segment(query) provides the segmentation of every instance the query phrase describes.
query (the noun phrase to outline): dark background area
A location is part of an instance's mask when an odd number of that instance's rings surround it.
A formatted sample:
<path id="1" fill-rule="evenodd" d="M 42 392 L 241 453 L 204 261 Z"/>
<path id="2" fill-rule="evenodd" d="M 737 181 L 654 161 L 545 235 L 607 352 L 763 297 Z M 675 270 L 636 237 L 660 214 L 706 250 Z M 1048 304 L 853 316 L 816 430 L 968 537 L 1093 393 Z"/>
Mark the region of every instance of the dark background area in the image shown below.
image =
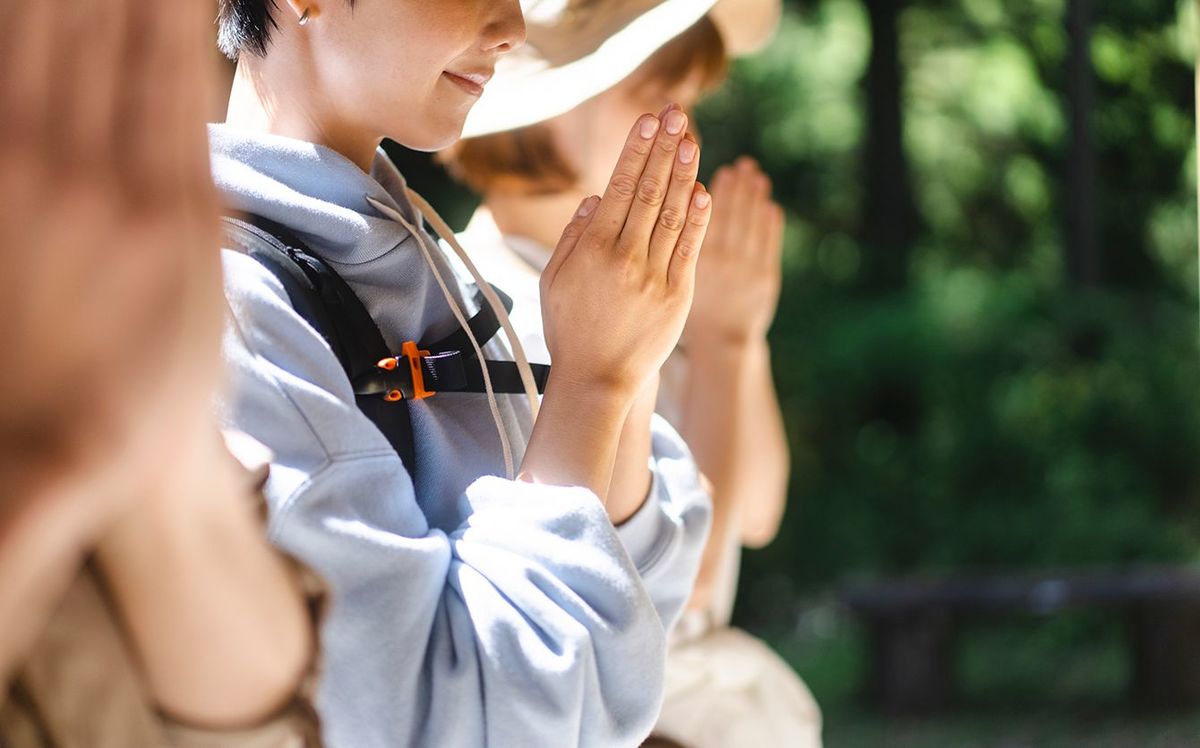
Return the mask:
<path id="1" fill-rule="evenodd" d="M 1121 707 L 1128 670 L 1119 619 L 1088 611 L 1035 620 L 998 620 L 966 630 L 955 652 L 964 705 L 947 718 L 897 723 L 866 711 L 858 702 L 867 654 L 861 627 L 836 599 L 845 582 L 907 574 L 978 574 L 1195 562 L 1200 554 L 1200 363 L 1198 354 L 1194 94 L 1195 6 L 1185 1 L 1096 2 L 1089 0 L 807 0 L 789 3 L 780 35 L 764 54 L 736 63 L 730 82 L 705 104 L 700 119 L 707 171 L 746 152 L 763 162 L 789 215 L 784 296 L 770 340 L 795 463 L 788 510 L 780 537 L 766 550 L 747 553 L 736 620 L 766 637 L 797 666 L 825 707 L 829 745 L 1200 745 L 1200 717 L 1183 715 L 1146 721 Z M 396 153 L 411 183 L 461 227 L 475 202 L 423 154 Z"/>

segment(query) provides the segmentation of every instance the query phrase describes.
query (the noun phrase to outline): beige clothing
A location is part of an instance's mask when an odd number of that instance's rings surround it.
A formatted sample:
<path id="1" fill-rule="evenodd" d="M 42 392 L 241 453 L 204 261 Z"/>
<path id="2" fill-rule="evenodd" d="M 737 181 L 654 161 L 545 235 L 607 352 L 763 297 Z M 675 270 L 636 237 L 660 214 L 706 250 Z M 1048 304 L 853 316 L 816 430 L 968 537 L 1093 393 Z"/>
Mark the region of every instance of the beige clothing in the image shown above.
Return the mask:
<path id="1" fill-rule="evenodd" d="M 675 644 L 669 652 L 664 708 L 654 732 L 691 748 L 761 748 L 765 747 L 818 748 L 822 745 L 820 711 L 811 693 L 790 667 L 763 642 L 738 629 L 726 627 L 712 630 L 700 638 Z"/>
<path id="2" fill-rule="evenodd" d="M 13 682 L 7 701 L 0 702 L 0 748 L 317 748 L 320 744 L 318 719 L 310 704 L 316 677 L 310 673 L 290 704 L 261 726 L 239 731 L 212 731 L 180 726 L 156 710 L 144 689 L 135 658 L 97 572 L 89 565 L 80 572 Z M 314 620 L 319 619 L 323 590 L 321 583 L 306 571 L 297 569 L 297 579 L 307 594 Z M 247 478 L 261 487 L 266 472 L 256 471 Z"/>
<path id="3" fill-rule="evenodd" d="M 306 699 L 299 698 L 276 717 L 258 728 L 233 732 L 217 732 L 191 729 L 175 724 L 155 710 L 144 691 L 135 661 L 96 575 L 90 570 L 80 573 L 15 681 L 8 701 L 0 709 L 0 745 L 10 748 L 311 748 L 319 745 L 315 718 Z"/>

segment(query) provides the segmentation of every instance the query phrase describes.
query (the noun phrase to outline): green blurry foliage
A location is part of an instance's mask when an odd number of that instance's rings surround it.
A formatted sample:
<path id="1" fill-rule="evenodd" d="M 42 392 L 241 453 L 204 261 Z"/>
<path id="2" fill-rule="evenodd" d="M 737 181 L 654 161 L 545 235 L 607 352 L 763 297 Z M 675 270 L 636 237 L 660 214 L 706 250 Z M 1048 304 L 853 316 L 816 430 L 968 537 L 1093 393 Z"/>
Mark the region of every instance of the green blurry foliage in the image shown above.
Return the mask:
<path id="1" fill-rule="evenodd" d="M 1096 83 L 1094 131 L 1102 284 L 1093 290 L 1072 289 L 1063 276 L 1067 140 L 1065 0 L 910 0 L 900 23 L 906 147 L 921 224 L 907 288 L 885 296 L 866 292 L 858 283 L 878 252 L 855 238 L 871 216 L 863 214 L 864 75 L 871 42 L 861 0 L 791 2 L 779 37 L 764 54 L 735 64 L 731 81 L 700 111 L 707 169 L 747 152 L 763 162 L 789 215 L 785 294 L 772 336 L 775 366 L 793 449 L 794 472 L 788 513 L 776 544 L 748 555 L 738 616 L 750 622 L 789 612 L 796 597 L 852 575 L 884 575 L 926 570 L 979 571 L 1197 560 L 1200 543 L 1200 355 L 1196 314 L 1197 273 L 1192 62 L 1196 19 L 1191 2 L 1096 3 L 1091 55 Z"/>
<path id="2" fill-rule="evenodd" d="M 789 295 L 774 336 L 779 387 L 783 394 L 794 458 L 791 504 L 779 542 L 750 560 L 765 575 L 784 575 L 791 593 L 851 573 L 887 574 L 920 570 L 986 570 L 1186 560 L 1195 556 L 1200 478 L 1196 457 L 1200 444 L 1200 361 L 1191 307 L 1146 299 L 1131 302 L 1103 292 L 1043 292 L 1021 275 L 958 269 L 928 275 L 912 293 L 884 300 L 849 300 L 811 292 Z"/>

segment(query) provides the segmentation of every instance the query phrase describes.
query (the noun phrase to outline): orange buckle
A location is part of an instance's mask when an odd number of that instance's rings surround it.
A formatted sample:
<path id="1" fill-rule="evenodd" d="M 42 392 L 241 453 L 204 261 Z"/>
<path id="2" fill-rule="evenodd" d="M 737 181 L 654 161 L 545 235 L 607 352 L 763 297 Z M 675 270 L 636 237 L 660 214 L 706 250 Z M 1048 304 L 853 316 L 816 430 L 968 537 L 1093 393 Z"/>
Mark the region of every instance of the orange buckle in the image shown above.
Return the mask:
<path id="1" fill-rule="evenodd" d="M 409 363 L 412 386 L 412 394 L 407 397 L 417 400 L 425 399 L 437 393 L 425 389 L 424 371 L 421 365 L 421 358 L 431 355 L 429 351 L 419 350 L 417 344 L 411 340 L 403 344 L 401 356 L 385 358 L 376 363 L 379 369 L 390 372 L 395 371 L 399 364 L 399 360 L 402 356 L 407 359 Z M 388 402 L 398 402 L 406 398 L 405 392 L 401 389 L 392 389 L 385 392 L 384 399 Z"/>
<path id="2" fill-rule="evenodd" d="M 402 347 L 402 355 L 408 359 L 413 383 L 413 399 L 418 400 L 425 399 L 437 393 L 425 389 L 424 374 L 421 364 L 421 359 L 430 355 L 428 350 L 419 350 L 417 344 L 413 341 L 406 341 Z"/>

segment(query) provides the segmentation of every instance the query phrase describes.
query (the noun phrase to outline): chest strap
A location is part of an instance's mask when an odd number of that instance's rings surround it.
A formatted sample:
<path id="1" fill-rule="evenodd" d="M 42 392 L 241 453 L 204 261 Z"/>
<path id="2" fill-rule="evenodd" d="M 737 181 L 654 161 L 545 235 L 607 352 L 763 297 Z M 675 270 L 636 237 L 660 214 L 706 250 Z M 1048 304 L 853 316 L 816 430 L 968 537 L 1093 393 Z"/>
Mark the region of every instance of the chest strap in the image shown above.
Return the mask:
<path id="1" fill-rule="evenodd" d="M 466 331 L 459 329 L 447 337 L 428 343 L 406 342 L 399 353 L 389 351 L 380 331 L 361 302 L 340 276 L 287 228 L 262 216 L 250 215 L 239 218 L 225 217 L 226 224 L 252 234 L 260 240 L 254 247 L 242 247 L 245 252 L 265 266 L 284 284 L 294 308 L 325 338 L 349 376 L 356 396 L 380 395 L 390 401 L 421 399 L 440 392 L 484 393 L 486 388 Z M 501 394 L 521 394 L 525 391 L 515 362 L 486 360 L 494 391 Z M 467 321 L 477 340 L 490 341 L 501 328 L 500 320 L 478 290 L 473 299 L 479 311 Z M 551 368 L 546 364 L 531 364 L 539 393 L 543 393 Z M 510 297 L 494 286 L 492 288 L 510 313 L 514 305 Z"/>
<path id="2" fill-rule="evenodd" d="M 414 478 L 415 452 L 409 403 L 441 393 L 483 393 L 487 391 L 469 336 L 461 329 L 444 338 L 427 343 L 405 342 L 398 353 L 389 348 L 380 330 L 361 301 L 339 274 L 285 226 L 255 214 L 223 218 L 228 244 L 263 265 L 283 285 L 293 309 L 321 335 L 339 361 L 352 386 L 358 408 L 384 433 Z M 515 361 L 485 361 L 495 393 L 522 394 L 526 393 Z M 480 290 L 476 292 L 474 300 L 480 311 L 468 320 L 468 326 L 481 343 L 491 341 L 502 325 Z M 551 367 L 533 363 L 532 370 L 539 393 L 543 393 Z M 512 299 L 493 287 L 507 312 L 512 310 Z"/>

